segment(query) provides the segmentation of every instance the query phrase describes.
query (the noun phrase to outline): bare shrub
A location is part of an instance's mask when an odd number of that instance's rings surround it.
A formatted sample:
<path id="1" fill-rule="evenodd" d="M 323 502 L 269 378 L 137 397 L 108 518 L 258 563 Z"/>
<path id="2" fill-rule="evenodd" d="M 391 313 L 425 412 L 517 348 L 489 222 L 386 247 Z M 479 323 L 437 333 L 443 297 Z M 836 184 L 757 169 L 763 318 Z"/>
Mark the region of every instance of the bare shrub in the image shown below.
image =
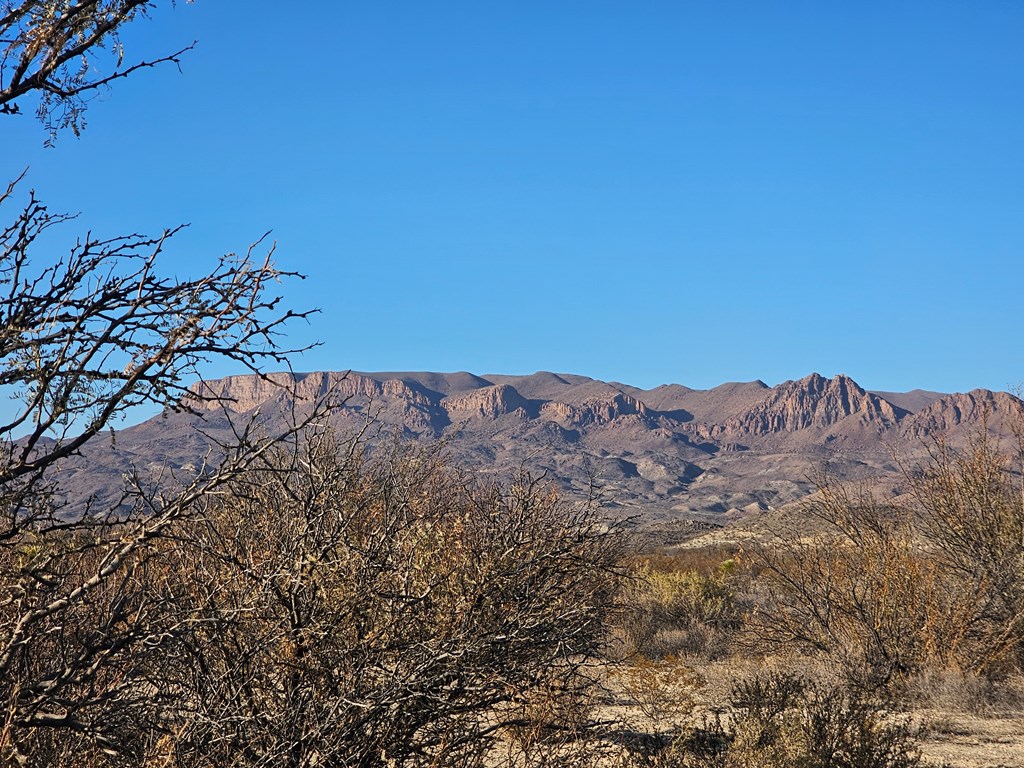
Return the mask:
<path id="1" fill-rule="evenodd" d="M 920 527 L 943 574 L 946 589 L 953 591 L 964 610 L 963 633 L 956 646 L 956 662 L 967 672 L 999 677 L 1021 668 L 1024 658 L 1024 488 L 1021 476 L 1021 452 L 1014 457 L 999 448 L 984 427 L 974 435 L 965 451 L 957 451 L 941 441 L 933 448 L 928 464 L 908 471 Z"/>
<path id="2" fill-rule="evenodd" d="M 757 581 L 761 594 L 757 609 L 748 616 L 747 626 L 760 647 L 778 649 L 788 647 L 824 654 L 840 665 L 848 679 L 868 690 L 883 688 L 894 690 L 930 669 L 995 680 L 1016 673 L 1024 660 L 1024 510 L 1019 461 L 999 450 L 982 427 L 962 452 L 940 443 L 932 450 L 928 464 L 906 470 L 914 503 L 903 507 L 879 502 L 869 494 L 854 492 L 825 480 L 805 511 L 824 523 L 824 533 L 812 539 L 793 542 L 780 537 L 767 546 L 752 549 L 750 555 L 760 572 Z"/>
<path id="3" fill-rule="evenodd" d="M 620 553 L 616 528 L 597 524 L 590 505 L 566 503 L 545 486 L 524 476 L 508 487 L 470 482 L 433 454 L 399 452 L 369 460 L 356 451 L 340 449 L 327 432 L 310 435 L 257 471 L 240 478 L 211 504 L 203 520 L 181 529 L 179 544 L 164 551 L 166 572 L 177 575 L 164 588 L 192 619 L 175 655 L 165 658 L 163 693 L 178 703 L 172 719 L 175 736 L 169 759 L 176 766 L 475 765 L 515 728 L 532 745 L 575 729 L 561 702 L 584 703 L 591 679 L 587 669 L 600 648 L 617 587 Z"/>
<path id="4" fill-rule="evenodd" d="M 505 768 L 526 768 L 569 767 L 590 763 L 600 746 L 600 728 L 593 718 L 595 703 L 599 697 L 599 692 L 590 676 L 567 686 L 562 679 L 554 678 L 522 696 L 519 702 L 504 710 L 508 723 L 488 756 L 489 764 Z"/>
<path id="5" fill-rule="evenodd" d="M 922 763 L 918 743 L 920 732 L 907 717 L 895 715 L 861 692 L 841 686 L 824 686 L 805 678 L 785 673 L 772 673 L 739 681 L 731 693 L 729 715 L 705 716 L 700 725 L 681 734 L 658 750 L 638 755 L 633 764 L 666 768 L 914 768 Z"/>
<path id="6" fill-rule="evenodd" d="M 189 280 L 160 274 L 160 261 L 172 231 L 152 238 L 136 235 L 103 239 L 90 234 L 74 243 L 67 254 L 39 268 L 31 258 L 35 245 L 68 217 L 51 214 L 31 192 L 8 226 L 0 228 L 0 381 L 14 403 L 0 429 L 0 759 L 38 765 L 86 764 L 86 754 L 138 756 L 153 735 L 157 707 L 144 680 L 145 663 L 172 636 L 176 613 L 161 596 L 142 588 L 157 541 L 167 536 L 173 523 L 194 514 L 199 500 L 253 465 L 275 441 L 274 435 L 257 436 L 252 423 L 236 423 L 236 433 L 205 466 L 179 477 L 176 485 L 153 489 L 126 467 L 125 487 L 111 489 L 112 502 L 66 500 L 54 476 L 67 459 L 107 438 L 117 420 L 140 404 L 184 410 L 203 407 L 184 382 L 207 360 L 229 360 L 256 372 L 263 363 L 288 360 L 276 340 L 288 319 L 305 316 L 278 309 L 279 297 L 267 293 L 268 286 L 290 275 L 273 267 L 269 254 L 222 258 L 208 274 Z M 0 207 L 13 203 L 15 184 L 0 194 Z"/>
<path id="7" fill-rule="evenodd" d="M 880 503 L 866 494 L 851 495 L 847 489 L 825 482 L 806 512 L 825 522 L 826 532 L 811 540 L 792 542 L 780 540 L 749 552 L 759 569 L 760 603 L 746 619 L 757 645 L 768 648 L 787 648 L 827 654 L 843 669 L 849 680 L 869 690 L 900 682 L 930 658 L 953 653 L 964 632 L 963 606 L 944 584 L 937 562 L 920 549 L 908 511 Z"/>

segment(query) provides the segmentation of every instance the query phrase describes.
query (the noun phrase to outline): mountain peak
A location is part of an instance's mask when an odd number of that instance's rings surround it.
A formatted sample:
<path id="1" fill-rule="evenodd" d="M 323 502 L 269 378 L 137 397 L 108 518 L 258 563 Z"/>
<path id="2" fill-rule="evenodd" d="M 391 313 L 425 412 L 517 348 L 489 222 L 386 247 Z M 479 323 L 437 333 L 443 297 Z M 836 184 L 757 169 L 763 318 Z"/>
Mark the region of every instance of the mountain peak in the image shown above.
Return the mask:
<path id="1" fill-rule="evenodd" d="M 121 432 L 115 445 L 89 452 L 74 467 L 89 469 L 89 480 L 69 480 L 69 485 L 91 494 L 118 487 L 126 464 L 176 468 L 195 465 L 211 448 L 205 437 L 227 427 L 219 412 L 222 407 L 272 424 L 289 412 L 292 395 L 308 402 L 331 394 L 338 403 L 330 422 L 342 434 L 361 434 L 369 417 L 380 427 L 378 440 L 398 435 L 427 444 L 440 440 L 456 464 L 496 476 L 510 476 L 524 468 L 552 479 L 568 491 L 591 488 L 598 479 L 611 510 L 648 517 L 713 519 L 747 514 L 741 510 L 776 508 L 804 497 L 815 489 L 805 478 L 827 452 L 831 470 L 845 480 L 869 480 L 876 474 L 892 476 L 888 450 L 893 441 L 904 440 L 908 451 L 922 450 L 922 438 L 941 434 L 954 446 L 965 444 L 985 424 L 992 433 L 1008 436 L 1024 414 L 1024 403 L 1005 392 L 978 390 L 960 394 L 867 392 L 846 373 L 827 377 L 817 372 L 769 388 L 761 381 L 731 382 L 704 391 L 671 384 L 648 390 L 573 374 L 542 371 L 526 375 L 412 372 L 317 372 L 238 376 L 196 384 L 194 409 L 208 413 L 169 413 Z"/>
<path id="2" fill-rule="evenodd" d="M 862 389 L 858 383 L 851 377 L 844 373 L 838 373 L 830 378 L 817 372 L 813 372 L 799 380 L 785 382 L 779 386 L 784 386 L 788 384 L 796 384 L 808 387 L 820 388 L 831 386 L 839 386 L 854 387 L 858 389 Z"/>
<path id="3" fill-rule="evenodd" d="M 845 374 L 838 374 L 829 379 L 815 372 L 799 380 L 785 382 L 772 390 L 763 400 L 748 411 L 730 420 L 724 425 L 727 431 L 758 435 L 782 432 L 794 432 L 805 429 L 829 427 L 852 416 L 857 416 L 862 425 L 885 428 L 898 422 L 906 413 L 882 398 L 867 392 L 855 381 Z"/>
<path id="4" fill-rule="evenodd" d="M 918 411 L 906 426 L 906 431 L 915 437 L 948 433 L 962 425 L 972 429 L 986 423 L 990 430 L 998 431 L 1004 428 L 1012 428 L 1017 424 L 1024 422 L 1024 402 L 1008 392 L 995 392 L 985 389 L 975 389 L 965 393 L 956 393 L 942 396 Z"/>

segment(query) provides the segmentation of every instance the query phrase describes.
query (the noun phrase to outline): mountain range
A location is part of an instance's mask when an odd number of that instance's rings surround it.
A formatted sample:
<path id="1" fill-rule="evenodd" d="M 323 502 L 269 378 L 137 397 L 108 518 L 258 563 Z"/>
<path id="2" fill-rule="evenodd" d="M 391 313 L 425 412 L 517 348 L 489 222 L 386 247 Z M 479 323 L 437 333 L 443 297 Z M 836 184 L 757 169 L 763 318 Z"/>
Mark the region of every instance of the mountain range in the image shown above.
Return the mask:
<path id="1" fill-rule="evenodd" d="M 109 445 L 96 445 L 67 467 L 63 485 L 73 484 L 78 492 L 101 494 L 119 481 L 128 464 L 152 473 L 189 472 L 211 448 L 209 438 L 228 428 L 228 416 L 259 416 L 272 422 L 290 409 L 293 394 L 304 401 L 331 393 L 342 403 L 332 418 L 338 433 L 353 435 L 369 422 L 378 440 L 399 437 L 421 443 L 441 442 L 455 463 L 486 476 L 506 477 L 520 469 L 547 476 L 570 493 L 588 493 L 596 487 L 604 508 L 614 514 L 633 516 L 652 526 L 720 524 L 790 505 L 816 490 L 812 477 L 823 468 L 839 480 L 865 482 L 898 494 L 904 468 L 940 439 L 959 446 L 983 428 L 1009 441 L 1015 424 L 1024 422 L 1024 403 L 1012 394 L 979 389 L 964 393 L 867 391 L 845 374 L 826 378 L 816 373 L 771 387 L 760 381 L 724 384 L 704 391 L 670 383 L 650 390 L 576 375 L 541 372 L 530 375 L 476 375 L 469 373 L 391 372 L 346 372 L 233 376 L 199 383 L 192 390 L 214 401 L 201 403 L 197 413 L 168 411 L 145 422 L 119 431 Z"/>

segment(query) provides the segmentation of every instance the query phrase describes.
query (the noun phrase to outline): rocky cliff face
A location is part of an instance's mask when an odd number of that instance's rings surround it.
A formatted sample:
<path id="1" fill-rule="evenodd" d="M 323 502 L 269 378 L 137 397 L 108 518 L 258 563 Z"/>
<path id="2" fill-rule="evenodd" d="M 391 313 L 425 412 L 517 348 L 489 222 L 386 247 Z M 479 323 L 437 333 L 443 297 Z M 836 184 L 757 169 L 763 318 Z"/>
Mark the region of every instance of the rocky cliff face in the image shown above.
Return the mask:
<path id="1" fill-rule="evenodd" d="M 840 375 L 828 380 L 816 373 L 797 381 L 786 382 L 774 388 L 764 400 L 748 411 L 726 421 L 721 433 L 737 435 L 764 435 L 776 433 L 790 433 L 805 429 L 830 427 L 845 419 L 855 416 L 859 424 L 883 430 L 893 426 L 907 414 L 887 401 L 866 391 L 848 376 Z"/>
<path id="2" fill-rule="evenodd" d="M 526 419 L 531 405 L 514 387 L 507 385 L 486 386 L 467 394 L 441 399 L 440 404 L 446 411 L 453 422 L 468 418 L 495 419 L 501 416 L 514 413 Z"/>
<path id="3" fill-rule="evenodd" d="M 1024 424 L 1024 403 L 1016 397 L 1006 392 L 992 392 L 980 388 L 967 393 L 960 393 L 943 396 L 923 408 L 906 421 L 903 432 L 918 438 L 953 434 L 961 431 L 986 425 L 992 432 L 1011 434 L 1014 424 Z"/>
<path id="4" fill-rule="evenodd" d="M 625 394 L 619 393 L 607 398 L 589 398 L 576 404 L 552 401 L 544 403 L 540 410 L 540 417 L 555 421 L 574 429 L 584 429 L 595 426 L 606 425 L 622 417 L 633 416 L 639 421 L 650 422 L 650 412 L 645 404 Z"/>
<path id="5" fill-rule="evenodd" d="M 311 402 L 324 398 L 337 402 L 355 400 L 361 404 L 386 399 L 400 399 L 412 405 L 429 406 L 433 404 L 431 399 L 397 379 L 380 381 L 354 373 L 318 372 L 298 375 L 275 373 L 264 376 L 234 376 L 198 383 L 191 388 L 203 402 L 202 407 L 209 410 L 218 410 L 224 407 L 235 412 L 250 411 L 266 403 L 285 398 Z"/>
<path id="6" fill-rule="evenodd" d="M 278 395 L 285 386 L 291 386 L 295 379 L 288 373 L 272 373 L 262 377 L 251 375 L 231 376 L 219 379 L 197 382 L 190 387 L 191 392 L 197 396 L 189 401 L 192 406 L 207 410 L 214 411 L 224 408 L 236 412 L 245 412 L 256 408 Z M 300 381 L 295 388 L 296 395 L 303 396 L 305 388 Z"/>

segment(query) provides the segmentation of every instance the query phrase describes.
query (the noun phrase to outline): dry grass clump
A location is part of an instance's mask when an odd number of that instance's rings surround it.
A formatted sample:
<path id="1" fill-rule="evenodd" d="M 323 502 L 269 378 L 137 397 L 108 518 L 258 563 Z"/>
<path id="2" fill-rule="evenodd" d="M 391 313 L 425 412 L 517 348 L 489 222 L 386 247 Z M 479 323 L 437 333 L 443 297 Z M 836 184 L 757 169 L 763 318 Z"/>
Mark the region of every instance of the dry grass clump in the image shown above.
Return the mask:
<path id="1" fill-rule="evenodd" d="M 631 708 L 639 712 L 652 733 L 657 734 L 677 732 L 692 719 L 697 702 L 696 692 L 704 685 L 704 680 L 696 670 L 679 658 L 671 656 L 663 659 L 653 660 L 641 657 L 634 663 L 619 670 L 617 676 Z"/>
<path id="2" fill-rule="evenodd" d="M 982 716 L 1017 716 L 1024 708 L 1024 675 L 1017 673 L 998 680 L 954 668 L 929 666 L 910 678 L 906 687 L 906 698 L 913 706 L 952 713 L 966 713 Z"/>

